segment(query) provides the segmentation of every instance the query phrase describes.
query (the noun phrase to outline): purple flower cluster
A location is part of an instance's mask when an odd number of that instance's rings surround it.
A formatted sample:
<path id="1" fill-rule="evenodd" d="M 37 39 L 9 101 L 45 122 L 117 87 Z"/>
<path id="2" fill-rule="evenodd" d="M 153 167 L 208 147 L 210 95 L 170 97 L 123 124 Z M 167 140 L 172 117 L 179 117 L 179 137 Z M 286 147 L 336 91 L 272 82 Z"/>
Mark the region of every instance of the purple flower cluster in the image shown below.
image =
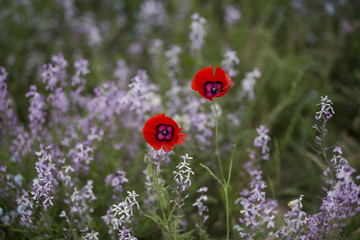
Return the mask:
<path id="1" fill-rule="evenodd" d="M 340 147 L 336 146 L 333 150 L 333 158 L 328 162 L 326 152 L 328 148 L 324 145 L 324 140 L 326 133 L 326 124 L 329 119 L 333 117 L 334 112 L 331 100 L 326 96 L 321 98 L 320 111 L 316 112 L 315 119 L 321 123 L 320 128 L 316 124 L 312 127 L 317 131 L 316 141 L 321 147 L 324 157 L 329 166 L 324 170 L 323 174 L 327 180 L 328 187 L 323 189 L 326 191 L 326 196 L 322 198 L 322 203 L 319 212 L 312 214 L 307 214 L 301 210 L 302 206 L 301 202 L 303 195 L 297 200 L 290 202 L 291 211 L 284 215 L 284 219 L 287 225 L 280 227 L 274 236 L 283 238 L 306 239 L 335 239 L 340 238 L 341 231 L 346 225 L 346 221 L 360 211 L 360 186 L 356 184 L 353 176 L 356 171 L 342 156 L 342 151 Z M 360 176 L 356 176 L 355 179 L 360 179 Z"/>
<path id="2" fill-rule="evenodd" d="M 225 9 L 225 15 L 224 13 L 225 22 L 230 26 L 237 24 L 241 19 L 242 15 L 240 11 L 233 5 L 227 5 Z"/>
<path id="3" fill-rule="evenodd" d="M 43 134 L 42 130 L 46 130 L 44 128 L 45 118 L 47 114 L 45 111 L 46 110 L 45 97 L 41 94 L 37 92 L 37 88 L 34 84 L 30 87 L 30 91 L 25 96 L 30 98 L 29 115 L 29 119 L 30 123 L 29 126 L 32 138 L 33 139 L 39 139 L 41 134 Z"/>
<path id="4" fill-rule="evenodd" d="M 191 51 L 192 53 L 199 54 L 200 51 L 204 43 L 204 38 L 206 35 L 205 26 L 206 22 L 205 18 L 201 17 L 199 13 L 194 13 L 191 17 L 192 22 L 190 26 L 191 32 L 189 37 L 191 42 Z"/>
<path id="5" fill-rule="evenodd" d="M 46 84 L 45 89 L 53 91 L 56 87 L 60 86 L 62 87 L 66 86 L 66 77 L 67 79 L 66 67 L 68 66 L 68 62 L 67 62 L 62 54 L 57 54 L 59 55 L 54 55 L 52 58 L 52 63 L 45 64 L 43 67 L 42 78 L 44 84 Z"/>
<path id="6" fill-rule="evenodd" d="M 356 170 L 349 165 L 348 161 L 342 157 L 342 151 L 340 147 L 335 147 L 333 151 L 334 153 L 333 157 L 331 160 L 331 165 L 324 172 L 324 176 L 327 177 L 328 188 L 325 188 L 326 192 L 326 196 L 322 200 L 322 204 L 319 213 L 308 216 L 307 225 L 310 230 L 307 235 L 308 239 L 318 239 L 323 236 L 327 238 L 335 238 L 341 229 L 346 226 L 345 221 L 349 218 L 355 216 L 356 213 L 360 211 L 360 186 L 356 184 L 353 176 Z M 359 175 L 354 178 L 360 179 Z"/>
<path id="7" fill-rule="evenodd" d="M 149 0 L 142 2 L 140 9 L 139 18 L 143 23 L 150 24 L 155 26 L 159 25 L 163 25 L 165 22 L 167 17 L 166 15 L 166 11 L 165 7 L 161 1 Z"/>
<path id="8" fill-rule="evenodd" d="M 53 162 L 53 157 L 51 153 L 51 146 L 44 146 L 40 145 L 40 151 L 35 153 L 38 158 L 38 162 L 35 163 L 35 168 L 37 172 L 37 177 L 33 181 L 31 194 L 33 199 L 38 205 L 42 205 L 44 207 L 45 211 L 49 205 L 53 205 L 52 199 L 54 198 L 53 194 L 54 190 L 54 185 L 58 184 L 54 176 L 55 165 Z"/>
<path id="9" fill-rule="evenodd" d="M 7 173 L 7 166 L 4 166 L 0 165 L 0 195 L 5 197 L 9 197 L 14 189 L 16 189 L 16 185 L 15 176 L 9 173 Z"/>
<path id="10" fill-rule="evenodd" d="M 256 68 L 251 72 L 246 73 L 245 77 L 242 81 L 241 86 L 242 84 L 242 90 L 239 96 L 239 100 L 240 102 L 244 99 L 253 100 L 255 96 L 254 89 L 256 83 L 256 79 L 260 78 L 261 77 L 261 73 L 258 68 Z"/>
<path id="11" fill-rule="evenodd" d="M 274 232 L 276 217 L 278 213 L 277 209 L 278 205 L 277 201 L 272 199 L 266 198 L 265 189 L 267 186 L 262 177 L 262 171 L 260 170 L 260 166 L 256 165 L 256 151 L 250 151 L 250 160 L 243 166 L 249 175 L 251 180 L 246 189 L 243 189 L 240 193 L 240 197 L 235 202 L 235 204 L 239 204 L 243 207 L 240 212 L 242 216 L 239 219 L 240 224 L 244 227 L 239 231 L 240 236 L 246 239 L 253 239 L 260 236 L 273 236 Z M 261 149 L 261 159 L 268 160 L 268 155 L 269 149 L 267 145 L 270 138 L 267 134 L 268 130 L 264 125 L 257 129 L 259 136 L 255 138 L 254 143 L 256 147 Z"/>
<path id="12" fill-rule="evenodd" d="M 22 190 L 22 195 L 16 198 L 17 208 L 17 214 L 21 215 L 20 216 L 20 225 L 25 226 L 23 225 L 29 226 L 34 220 L 32 215 L 34 206 L 35 205 L 34 202 L 33 198 L 30 197 L 28 191 Z"/>
<path id="13" fill-rule="evenodd" d="M 354 180 L 353 176 L 355 171 L 342 156 L 342 151 L 340 147 L 335 147 L 333 151 L 334 153 L 330 166 L 324 171 L 324 175 L 327 179 L 329 187 L 324 189 L 326 192 L 326 196 L 322 198 L 322 202 L 319 212 L 312 214 L 307 214 L 303 211 L 301 202 L 303 195 L 288 204 L 292 209 L 284 215 L 284 220 L 286 225 L 281 226 L 275 234 L 276 238 L 309 239 L 335 239 L 339 238 L 341 230 L 346 226 L 346 220 L 356 215 L 356 213 L 360 211 L 360 186 L 355 183 L 355 178 L 360 180 L 360 176 L 355 176 Z"/>
<path id="14" fill-rule="evenodd" d="M 112 198 L 116 201 L 120 201 L 121 196 L 123 191 L 123 185 L 124 183 L 128 183 L 129 181 L 126 177 L 126 172 L 119 170 L 117 170 L 115 174 L 110 174 L 106 176 L 105 181 L 105 182 L 107 186 L 111 186 L 113 189 L 113 193 Z"/>
<path id="15" fill-rule="evenodd" d="M 136 206 L 139 210 L 139 204 L 136 198 L 139 196 L 134 190 L 132 191 L 127 191 L 128 195 L 125 200 L 116 205 L 115 204 L 108 210 L 106 215 L 102 217 L 105 223 L 110 227 L 109 232 L 111 234 L 117 232 L 120 239 L 132 239 L 130 240 L 137 239 L 131 235 L 131 228 L 129 228 L 130 223 L 131 224 L 133 216 L 133 208 Z"/>
<path id="16" fill-rule="evenodd" d="M 290 239 L 288 238 L 297 239 L 304 239 L 302 240 L 309 239 L 305 237 L 305 232 L 307 217 L 307 215 L 302 209 L 303 206 L 301 202 L 303 198 L 304 195 L 302 195 L 297 199 L 292 201 L 287 205 L 292 209 L 283 215 L 283 217 L 285 224 L 279 227 L 279 228 L 274 235 L 276 238 L 285 239 Z"/>
<path id="17" fill-rule="evenodd" d="M 116 84 L 120 87 L 124 87 L 120 90 L 125 90 L 125 88 L 127 85 L 130 78 L 130 71 L 127 65 L 125 60 L 121 59 L 119 60 L 118 60 L 116 64 L 116 68 L 114 72 L 114 77 L 118 80 L 118 84 Z"/>
<path id="18" fill-rule="evenodd" d="M 83 216 L 93 212 L 93 208 L 92 207 L 91 202 L 97 199 L 93 192 L 93 182 L 92 180 L 88 180 L 86 185 L 80 189 L 80 192 L 75 186 L 72 193 L 70 197 L 70 213 L 73 217 L 74 215 Z"/>
<path id="19" fill-rule="evenodd" d="M 87 142 L 81 143 L 83 142 L 80 142 L 76 143 L 75 148 L 69 150 L 68 155 L 68 156 L 71 160 L 73 164 L 75 171 L 79 171 L 81 169 L 88 171 L 89 169 L 88 165 L 89 165 L 92 160 L 93 162 L 93 154 L 94 150 Z"/>
<path id="20" fill-rule="evenodd" d="M 235 66 L 239 64 L 240 62 L 239 57 L 238 59 L 237 55 L 236 51 L 230 49 L 226 51 L 223 56 L 224 58 L 221 64 L 223 68 L 231 78 L 239 74 L 239 71 L 235 69 Z"/>
<path id="21" fill-rule="evenodd" d="M 208 190 L 208 188 L 206 187 L 202 187 L 195 191 L 201 193 L 201 196 L 197 199 L 195 203 L 193 203 L 193 206 L 196 206 L 198 210 L 198 214 L 202 219 L 202 223 L 205 223 L 206 221 L 209 217 L 210 216 L 205 213 L 209 212 L 209 210 L 207 206 L 206 207 L 205 202 L 207 202 L 208 198 L 206 194 L 206 193 Z"/>
<path id="22" fill-rule="evenodd" d="M 190 167 L 190 163 L 188 163 L 188 160 L 194 159 L 193 158 L 188 156 L 188 154 L 184 155 L 186 156 L 182 156 L 183 161 L 179 163 L 176 167 L 179 170 L 177 171 L 172 171 L 176 174 L 174 178 L 174 179 L 178 184 L 180 187 L 182 192 L 183 191 L 185 190 L 192 185 L 191 184 L 190 176 L 195 174 L 194 173 Z"/>
<path id="23" fill-rule="evenodd" d="M 183 53 L 182 52 L 182 48 L 178 45 L 171 45 L 170 47 L 164 54 L 167 60 L 166 64 L 169 69 L 169 76 L 172 78 L 176 78 L 177 73 L 180 71 L 179 67 L 180 63 L 179 54 Z"/>
<path id="24" fill-rule="evenodd" d="M 79 86 L 85 85 L 85 80 L 82 76 L 89 74 L 88 63 L 89 62 L 85 59 L 81 59 L 80 57 L 80 59 L 76 61 L 74 65 L 76 70 L 75 74 L 72 78 L 71 86 L 72 84 L 72 86 L 81 85 Z"/>
<path id="25" fill-rule="evenodd" d="M 335 113 L 332 106 L 333 105 L 332 101 L 327 97 L 329 96 L 322 97 L 321 95 L 321 102 L 316 105 L 321 107 L 320 111 L 316 112 L 315 118 L 319 123 L 321 125 L 314 124 L 313 128 L 316 130 L 317 134 L 316 139 L 315 137 L 315 142 L 323 148 L 322 143 L 324 138 L 327 133 L 326 124 L 327 126 L 327 121 L 332 118 Z"/>
<path id="26" fill-rule="evenodd" d="M 261 158 L 264 160 L 269 160 L 269 152 L 270 150 L 268 146 L 268 143 L 271 139 L 267 134 L 269 130 L 264 126 L 262 124 L 260 127 L 256 129 L 256 130 L 259 135 L 254 140 L 254 146 L 260 149 L 261 149 L 261 154 L 262 154 Z"/>
<path id="27" fill-rule="evenodd" d="M 7 80 L 8 73 L 6 72 L 5 68 L 0 66 L 0 133 L 1 137 L 0 139 L 0 143 L 6 139 L 5 137 L 9 135 L 16 135 L 16 133 L 23 133 L 23 127 L 19 125 L 18 119 L 14 112 L 13 106 L 14 104 L 8 93 L 6 80 Z M 21 144 L 15 144 L 11 147 L 16 148 L 14 147 L 19 146 L 19 153 L 22 146 Z M 24 151 L 27 151 L 25 143 Z M 25 138 L 29 138 L 26 135 Z"/>

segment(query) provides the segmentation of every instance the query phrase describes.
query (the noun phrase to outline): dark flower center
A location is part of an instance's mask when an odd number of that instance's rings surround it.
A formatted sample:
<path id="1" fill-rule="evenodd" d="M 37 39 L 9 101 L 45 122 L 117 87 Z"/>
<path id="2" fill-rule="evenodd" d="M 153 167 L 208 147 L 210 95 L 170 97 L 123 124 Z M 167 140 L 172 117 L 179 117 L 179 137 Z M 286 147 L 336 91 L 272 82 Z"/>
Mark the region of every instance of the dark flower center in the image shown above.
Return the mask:
<path id="1" fill-rule="evenodd" d="M 206 97 L 209 98 L 215 97 L 217 95 L 222 92 L 223 84 L 220 82 L 206 82 L 204 86 L 205 94 Z"/>
<path id="2" fill-rule="evenodd" d="M 157 140 L 160 141 L 171 141 L 173 137 L 173 134 L 174 128 L 170 125 L 159 124 L 156 128 L 157 132 L 155 135 Z"/>

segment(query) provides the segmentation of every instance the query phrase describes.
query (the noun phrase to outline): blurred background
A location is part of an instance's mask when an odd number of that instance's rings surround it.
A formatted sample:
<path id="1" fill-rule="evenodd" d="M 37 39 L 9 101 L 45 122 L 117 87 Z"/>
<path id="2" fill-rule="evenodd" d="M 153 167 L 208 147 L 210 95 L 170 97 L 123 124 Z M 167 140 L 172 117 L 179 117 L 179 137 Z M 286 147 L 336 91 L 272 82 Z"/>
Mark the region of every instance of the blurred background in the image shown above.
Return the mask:
<path id="1" fill-rule="evenodd" d="M 340 0 L 188 0 L 150 1 L 132 0 L 125 1 L 105 0 L 100 1 L 70 0 L 38 1 L 28 0 L 0 0 L 0 66 L 4 66 L 9 74 L 8 81 L 8 91 L 15 104 L 15 110 L 21 122 L 27 125 L 29 104 L 25 95 L 29 90 L 30 85 L 36 84 L 41 93 L 41 75 L 44 64 L 50 62 L 51 56 L 62 52 L 71 69 L 75 60 L 80 57 L 88 60 L 90 72 L 86 78 L 86 92 L 91 95 L 95 87 L 114 78 L 114 72 L 120 59 L 125 60 L 128 70 L 128 76 L 135 76 L 138 69 L 146 70 L 152 83 L 158 85 L 163 96 L 170 90 L 173 78 L 166 67 L 169 59 L 174 59 L 169 51 L 175 44 L 182 49 L 177 53 L 178 68 L 176 78 L 180 85 L 187 85 L 199 69 L 209 66 L 222 66 L 226 52 L 230 49 L 234 51 L 240 61 L 234 66 L 232 80 L 236 83 L 223 98 L 217 102 L 222 107 L 223 119 L 219 122 L 224 156 L 229 153 L 230 143 L 235 142 L 237 147 L 234 166 L 234 179 L 241 179 L 242 165 L 248 157 L 247 149 L 252 146 L 257 127 L 262 124 L 270 129 L 271 143 L 271 158 L 263 166 L 264 173 L 274 190 L 268 193 L 284 205 L 301 194 L 305 194 L 304 205 L 307 212 L 315 211 L 320 206 L 322 171 L 319 158 L 309 145 L 314 145 L 315 133 L 312 128 L 315 112 L 319 110 L 316 106 L 321 96 L 328 95 L 334 104 L 335 115 L 328 125 L 329 132 L 327 141 L 330 146 L 337 144 L 343 148 L 345 158 L 360 171 L 360 1 Z M 206 20 L 204 40 L 200 50 L 193 51 L 194 40 L 190 38 L 192 17 L 195 12 Z M 244 104 L 239 99 L 242 83 L 256 67 L 261 73 L 256 82 L 253 98 Z M 188 152 L 197 156 L 199 162 L 208 161 L 213 154 Z M 241 186 L 233 185 L 235 199 Z M 232 113 L 241 115 L 233 125 Z M 212 181 L 207 175 L 200 183 Z M 214 209 L 217 203 L 215 199 L 209 207 Z M 215 216 L 209 224 L 218 224 Z M 166 96 L 162 100 L 165 107 Z"/>

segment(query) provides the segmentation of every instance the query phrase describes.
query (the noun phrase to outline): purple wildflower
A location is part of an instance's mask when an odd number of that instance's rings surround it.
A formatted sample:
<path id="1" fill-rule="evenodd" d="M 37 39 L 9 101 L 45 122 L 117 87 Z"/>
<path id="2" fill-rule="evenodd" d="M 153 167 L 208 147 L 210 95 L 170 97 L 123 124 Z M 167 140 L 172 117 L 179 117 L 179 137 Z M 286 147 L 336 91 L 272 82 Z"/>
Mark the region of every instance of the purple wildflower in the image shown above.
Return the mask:
<path id="1" fill-rule="evenodd" d="M 32 150 L 31 146 L 33 142 L 33 140 L 30 136 L 30 134 L 26 131 L 25 131 L 23 127 L 16 127 L 14 131 L 16 134 L 13 139 L 10 148 L 10 150 L 13 155 L 13 156 L 16 161 L 20 161 L 22 157 L 23 157 Z"/>
<path id="2" fill-rule="evenodd" d="M 181 191 L 182 191 L 186 190 L 190 185 L 191 187 L 191 182 L 190 178 L 191 174 L 194 175 L 194 173 L 189 166 L 190 164 L 186 161 L 193 159 L 193 158 L 188 156 L 188 154 L 184 155 L 186 156 L 181 156 L 183 160 L 183 161 L 179 163 L 176 167 L 178 169 L 178 173 L 177 171 L 172 171 L 176 174 L 174 178 L 174 179 L 181 187 Z"/>
<path id="3" fill-rule="evenodd" d="M 250 159 L 244 166 L 245 170 L 250 176 L 251 181 L 248 185 L 248 188 L 244 189 L 240 192 L 240 197 L 235 202 L 235 204 L 239 204 L 244 208 L 239 212 L 243 215 L 239 220 L 240 224 L 246 227 L 241 229 L 239 233 L 241 237 L 248 239 L 253 239 L 258 231 L 269 236 L 272 236 L 275 225 L 276 216 L 278 212 L 277 208 L 278 204 L 276 200 L 266 198 L 265 189 L 267 186 L 262 177 L 262 172 L 259 166 L 255 165 L 256 155 L 255 151 L 250 151 Z M 271 137 L 265 134 L 269 131 L 263 126 L 257 129 L 259 136 L 255 138 L 254 143 L 255 146 L 262 149 L 262 159 L 267 160 L 269 149 L 267 144 Z"/>
<path id="4" fill-rule="evenodd" d="M 109 210 L 106 215 L 102 217 L 106 224 L 108 225 L 112 224 L 112 230 L 110 230 L 110 233 L 117 231 L 119 235 L 120 239 L 137 239 L 131 235 L 131 228 L 127 227 L 131 224 L 133 216 L 133 209 L 135 205 L 139 210 L 139 205 L 136 199 L 139 195 L 134 191 L 127 191 L 128 195 L 125 200 L 116 205 L 114 204 Z"/>
<path id="5" fill-rule="evenodd" d="M 82 239 L 87 240 L 99 240 L 98 235 L 100 233 L 93 231 L 91 233 L 87 233 L 86 235 L 82 237 Z"/>
<path id="6" fill-rule="evenodd" d="M 195 13 L 191 16 L 191 20 L 192 20 L 190 27 L 191 31 L 189 38 L 190 36 L 191 46 L 191 52 L 194 53 L 199 54 L 200 51 L 204 43 L 204 37 L 206 36 L 205 25 L 206 21 L 205 18 L 201 17 L 199 13 Z"/>
<path id="7" fill-rule="evenodd" d="M 204 223 L 209 217 L 210 216 L 205 214 L 208 212 L 209 212 L 209 210 L 207 206 L 205 205 L 205 201 L 206 203 L 208 199 L 207 195 L 205 195 L 208 189 L 207 187 L 202 187 L 198 189 L 197 192 L 201 193 L 201 196 L 197 199 L 195 203 L 193 203 L 193 206 L 196 206 L 198 209 L 198 214 L 201 218 L 202 216 L 202 223 Z"/>
<path id="8" fill-rule="evenodd" d="M 36 202 L 37 204 L 42 205 L 46 210 L 49 205 L 53 205 L 52 198 L 53 200 L 53 188 L 56 181 L 53 176 L 53 173 L 55 169 L 55 165 L 53 162 L 53 157 L 51 153 L 51 146 L 44 146 L 40 145 L 40 151 L 35 153 L 38 158 L 38 162 L 35 163 L 35 168 L 38 174 L 37 179 L 36 177 L 33 181 L 31 194 L 34 196 L 32 197 Z"/>
<path id="9" fill-rule="evenodd" d="M 233 5 L 227 5 L 225 9 L 225 15 L 224 13 L 225 19 L 226 24 L 230 26 L 234 25 L 240 21 L 242 16 L 241 12 Z"/>
<path id="10" fill-rule="evenodd" d="M 71 205 L 70 212 L 73 217 L 76 213 L 79 216 L 84 216 L 85 214 L 92 213 L 93 209 L 91 205 L 91 202 L 97 199 L 93 192 L 93 182 L 92 180 L 88 180 L 86 185 L 79 191 L 78 191 L 76 187 L 75 187 L 71 196 L 70 197 L 70 207 Z"/>
<path id="11" fill-rule="evenodd" d="M 315 143 L 320 146 L 321 150 L 322 151 L 318 151 L 319 155 L 321 152 L 325 153 L 327 149 L 324 148 L 324 143 L 325 137 L 328 131 L 326 127 L 327 123 L 328 120 L 332 118 L 335 113 L 332 107 L 333 103 L 332 102 L 328 97 L 329 96 L 322 97 L 321 95 L 321 101 L 317 106 L 321 105 L 321 107 L 320 111 L 316 112 L 315 119 L 319 122 L 319 126 L 318 124 L 314 124 L 312 128 L 316 130 Z"/>
<path id="12" fill-rule="evenodd" d="M 320 111 L 316 112 L 316 114 L 315 119 L 321 122 L 326 122 L 331 118 L 333 117 L 334 113 L 334 111 L 332 107 L 333 104 L 331 100 L 327 98 L 329 97 L 327 96 L 323 97 L 321 97 L 321 103 L 317 104 L 317 106 L 320 105 L 321 107 Z"/>
<path id="13" fill-rule="evenodd" d="M 169 69 L 169 74 L 171 78 L 175 78 L 180 69 L 179 68 L 180 62 L 179 55 L 182 51 L 182 48 L 178 45 L 171 45 L 169 49 L 166 52 L 165 50 L 165 54 L 164 54 L 167 60 L 166 64 Z"/>
<path id="14" fill-rule="evenodd" d="M 285 224 L 285 225 L 280 226 L 278 230 L 274 234 L 276 238 L 287 238 L 302 239 L 306 239 L 304 234 L 305 232 L 306 225 L 307 219 L 307 215 L 302 209 L 303 206 L 301 202 L 303 198 L 303 194 L 297 199 L 292 201 L 287 205 L 292 209 L 286 213 L 283 217 Z"/>
<path id="15" fill-rule="evenodd" d="M 71 84 L 72 86 L 81 85 L 79 86 L 85 85 L 85 79 L 81 77 L 84 76 L 90 73 L 89 69 L 88 68 L 88 61 L 85 59 L 80 58 L 80 59 L 75 62 L 74 66 L 76 71 L 74 77 L 73 75 Z"/>
<path id="16" fill-rule="evenodd" d="M 140 7 L 139 19 L 144 23 L 156 26 L 165 24 L 167 16 L 166 15 L 166 11 L 165 7 L 162 2 L 153 0 L 147 0 L 142 3 Z"/>
<path id="17" fill-rule="evenodd" d="M 0 66 L 0 134 L 3 136 L 8 135 L 6 134 L 16 135 L 16 131 L 14 131 L 18 123 L 17 117 L 14 112 L 13 107 L 13 102 L 11 98 L 9 98 L 6 81 L 8 74 L 5 69 L 5 68 Z"/>
<path id="18" fill-rule="evenodd" d="M 242 81 L 242 92 L 241 92 L 239 97 L 239 101 L 242 101 L 242 99 L 246 98 L 249 100 L 253 100 L 255 96 L 254 91 L 254 87 L 256 83 L 256 79 L 260 77 L 261 77 L 261 73 L 258 68 L 256 68 L 251 72 L 246 73 L 245 77 Z"/>
<path id="19" fill-rule="evenodd" d="M 65 81 L 67 77 L 66 68 L 68 64 L 61 53 L 60 54 L 52 56 L 52 63 L 45 64 L 43 67 L 42 77 L 43 83 L 47 84 L 46 85 L 45 88 L 52 91 L 59 85 L 62 87 L 66 86 L 66 82 Z"/>
<path id="20" fill-rule="evenodd" d="M 70 150 L 68 154 L 74 164 L 74 167 L 77 172 L 80 168 L 81 168 L 85 170 L 86 171 L 88 170 L 88 166 L 91 161 L 93 161 L 93 155 L 94 149 L 86 142 L 78 142 L 75 146 L 75 148 Z"/>
<path id="21" fill-rule="evenodd" d="M 45 122 L 46 112 L 45 113 L 46 105 L 44 100 L 45 100 L 44 96 L 37 92 L 37 89 L 35 85 L 30 86 L 30 91 L 25 96 L 30 98 L 29 117 L 30 122 L 29 127 L 31 132 L 32 138 L 39 138 L 40 132 L 43 128 Z"/>
<path id="22" fill-rule="evenodd" d="M 126 177 L 126 172 L 119 170 L 117 170 L 115 174 L 110 174 L 106 176 L 105 182 L 107 186 L 109 186 L 113 187 L 113 193 L 112 198 L 116 201 L 120 201 L 120 198 L 123 191 L 123 184 L 129 182 L 129 181 Z"/>
<path id="23" fill-rule="evenodd" d="M 115 77 L 118 81 L 118 86 L 122 87 L 123 89 L 124 90 L 127 85 L 130 78 L 130 71 L 127 65 L 126 66 L 126 61 L 122 59 L 121 59 L 117 61 L 116 68 L 114 72 L 114 75 Z"/>
<path id="24" fill-rule="evenodd" d="M 151 60 L 154 67 L 160 67 L 160 61 L 164 54 L 163 49 L 163 40 L 157 38 L 153 40 L 150 45 L 148 51 L 151 56 Z"/>
<path id="25" fill-rule="evenodd" d="M 256 130 L 259 135 L 254 140 L 254 146 L 261 149 L 262 159 L 265 160 L 269 160 L 269 152 L 270 150 L 268 146 L 268 143 L 271 139 L 267 134 L 269 130 L 264 126 L 262 124 L 260 127 L 256 129 Z"/>
<path id="26" fill-rule="evenodd" d="M 17 196 L 16 202 L 18 206 L 17 209 L 18 214 L 21 216 L 20 219 L 20 225 L 24 226 L 24 225 L 32 223 L 34 220 L 32 216 L 34 204 L 34 200 L 31 198 L 30 197 L 28 192 L 24 190 L 22 190 L 22 195 L 18 197 Z"/>
<path id="27" fill-rule="evenodd" d="M 352 176 L 357 171 L 349 165 L 348 161 L 343 158 L 341 154 L 342 152 L 340 147 L 335 147 L 333 157 L 330 162 L 331 166 L 323 172 L 326 178 L 327 176 L 327 183 L 331 186 L 326 191 L 326 196 L 322 199 L 322 203 L 319 213 L 311 215 L 308 220 L 307 224 L 310 230 L 307 236 L 310 239 L 319 239 L 320 237 L 327 236 L 328 238 L 332 238 L 332 236 L 336 236 L 333 230 L 339 231 L 342 228 L 346 226 L 344 221 L 349 218 L 355 216 L 356 213 L 360 211 L 360 186 L 356 184 Z M 333 174 L 329 176 L 328 172 L 333 170 Z M 355 177 L 359 179 L 359 176 Z"/>
<path id="28" fill-rule="evenodd" d="M 240 62 L 239 57 L 238 59 L 236 51 L 229 49 L 224 53 L 223 58 L 224 58 L 221 64 L 223 68 L 227 73 L 230 77 L 234 77 L 234 76 L 238 75 L 239 71 L 235 69 L 235 65 L 238 65 Z"/>

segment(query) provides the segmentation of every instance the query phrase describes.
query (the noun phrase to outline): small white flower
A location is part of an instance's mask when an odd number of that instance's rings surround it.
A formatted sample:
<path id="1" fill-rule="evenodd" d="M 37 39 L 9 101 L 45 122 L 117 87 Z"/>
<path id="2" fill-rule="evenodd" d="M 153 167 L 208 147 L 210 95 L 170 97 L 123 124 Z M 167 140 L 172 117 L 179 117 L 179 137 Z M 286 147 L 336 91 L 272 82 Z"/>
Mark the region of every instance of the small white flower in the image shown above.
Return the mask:
<path id="1" fill-rule="evenodd" d="M 16 174 L 14 177 L 14 182 L 17 184 L 21 183 L 23 179 L 23 176 L 20 174 Z"/>
<path id="2" fill-rule="evenodd" d="M 99 240 L 97 236 L 99 233 L 94 231 L 90 232 L 92 233 L 87 233 L 86 235 L 82 237 L 82 239 L 91 240 Z"/>

